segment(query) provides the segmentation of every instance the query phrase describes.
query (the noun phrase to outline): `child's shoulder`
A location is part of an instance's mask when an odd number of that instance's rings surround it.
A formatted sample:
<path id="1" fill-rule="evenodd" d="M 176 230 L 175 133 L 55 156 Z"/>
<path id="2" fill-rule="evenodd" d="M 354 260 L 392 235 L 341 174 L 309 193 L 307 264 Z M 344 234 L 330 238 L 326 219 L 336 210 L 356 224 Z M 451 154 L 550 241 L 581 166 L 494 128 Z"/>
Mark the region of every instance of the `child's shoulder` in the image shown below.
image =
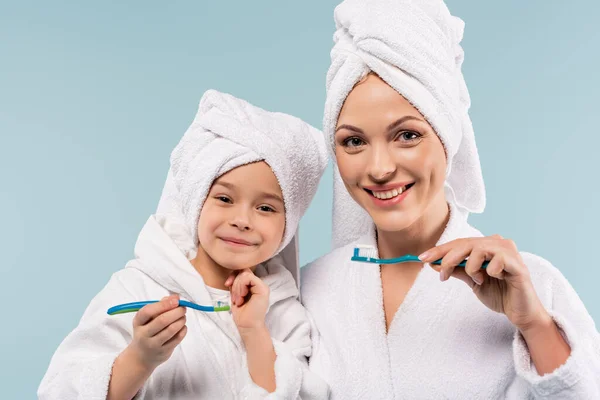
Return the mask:
<path id="1" fill-rule="evenodd" d="M 113 274 L 104 289 L 113 292 L 121 292 L 125 295 L 138 298 L 139 297 L 156 296 L 169 292 L 165 288 L 160 285 L 148 275 L 141 270 L 136 268 L 128 266 L 114 273 Z"/>
<path id="2" fill-rule="evenodd" d="M 271 297 L 278 298 L 280 301 L 286 299 L 296 299 L 299 295 L 298 286 L 293 276 L 284 263 L 282 257 L 277 256 L 258 266 L 255 272 L 258 277 L 270 287 Z"/>

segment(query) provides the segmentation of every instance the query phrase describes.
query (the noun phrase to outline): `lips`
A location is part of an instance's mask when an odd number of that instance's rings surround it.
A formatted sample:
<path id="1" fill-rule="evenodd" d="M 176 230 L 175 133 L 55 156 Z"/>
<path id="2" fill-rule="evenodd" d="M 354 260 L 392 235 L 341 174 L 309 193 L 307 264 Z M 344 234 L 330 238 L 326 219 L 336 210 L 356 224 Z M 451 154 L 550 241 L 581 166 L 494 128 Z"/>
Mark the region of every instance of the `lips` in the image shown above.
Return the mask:
<path id="1" fill-rule="evenodd" d="M 414 185 L 414 181 L 413 183 L 381 186 L 376 186 L 366 187 L 363 189 L 373 197 L 379 200 L 391 200 L 400 196 L 408 190 Z"/>
<path id="2" fill-rule="evenodd" d="M 229 244 L 240 246 L 254 246 L 255 244 L 246 240 L 240 238 L 232 237 L 220 237 L 221 240 Z"/>

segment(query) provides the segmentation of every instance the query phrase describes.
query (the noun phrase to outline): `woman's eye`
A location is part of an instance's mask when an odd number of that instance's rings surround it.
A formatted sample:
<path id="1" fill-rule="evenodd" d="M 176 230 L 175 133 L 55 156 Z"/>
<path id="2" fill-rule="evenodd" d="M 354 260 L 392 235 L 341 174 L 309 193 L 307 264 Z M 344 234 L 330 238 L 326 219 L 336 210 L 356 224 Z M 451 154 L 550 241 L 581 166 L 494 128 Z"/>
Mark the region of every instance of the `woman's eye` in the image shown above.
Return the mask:
<path id="1" fill-rule="evenodd" d="M 401 140 L 410 142 L 411 141 L 417 140 L 421 138 L 421 135 L 415 132 L 411 131 L 402 131 L 404 132 L 400 132 L 400 134 L 398 136 Z"/>
<path id="2" fill-rule="evenodd" d="M 227 203 L 231 203 L 231 201 L 228 197 L 224 196 L 217 196 L 216 198 L 221 201 Z"/>
<path id="3" fill-rule="evenodd" d="M 346 147 L 358 147 L 364 144 L 364 141 L 361 139 L 357 137 L 349 137 L 343 141 L 343 145 Z"/>

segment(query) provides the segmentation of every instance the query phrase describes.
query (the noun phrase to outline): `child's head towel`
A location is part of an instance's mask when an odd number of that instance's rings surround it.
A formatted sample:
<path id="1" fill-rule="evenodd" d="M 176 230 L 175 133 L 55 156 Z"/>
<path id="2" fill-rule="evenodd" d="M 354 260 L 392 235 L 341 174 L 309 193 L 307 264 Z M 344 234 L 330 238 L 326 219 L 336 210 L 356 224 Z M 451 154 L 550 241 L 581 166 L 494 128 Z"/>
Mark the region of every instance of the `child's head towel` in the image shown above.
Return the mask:
<path id="1" fill-rule="evenodd" d="M 209 89 L 201 99 L 196 117 L 171 155 L 171 166 L 157 213 L 169 214 L 183 223 L 194 244 L 197 244 L 197 226 L 201 208 L 214 180 L 225 173 L 239 166 L 263 160 L 271 167 L 281 186 L 285 207 L 286 223 L 284 235 L 278 253 L 285 249 L 288 254 L 282 254 L 290 270 L 296 279 L 298 266 L 297 247 L 294 241 L 300 219 L 307 209 L 315 194 L 328 160 L 325 141 L 321 132 L 298 118 L 286 114 L 266 111 L 230 95 Z"/>

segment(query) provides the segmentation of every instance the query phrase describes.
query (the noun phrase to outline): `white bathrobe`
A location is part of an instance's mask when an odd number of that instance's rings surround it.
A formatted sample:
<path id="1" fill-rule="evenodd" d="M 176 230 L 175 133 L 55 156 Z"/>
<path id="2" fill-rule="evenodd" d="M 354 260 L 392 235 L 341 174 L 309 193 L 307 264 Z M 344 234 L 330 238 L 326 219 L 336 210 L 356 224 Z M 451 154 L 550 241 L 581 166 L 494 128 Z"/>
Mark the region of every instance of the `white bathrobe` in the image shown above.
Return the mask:
<path id="1" fill-rule="evenodd" d="M 301 269 L 302 299 L 319 332 L 313 340 L 313 353 L 310 359 L 310 369 L 325 379 L 331 387 L 331 399 L 386 399 L 570 399 L 585 400 L 600 399 L 600 338 L 593 321 L 576 293 L 560 272 L 547 261 L 533 254 L 521 253 L 530 271 L 535 288 L 543 304 L 552 315 L 573 351 L 566 363 L 550 374 L 539 376 L 532 363 L 524 340 L 504 315 L 488 310 L 465 283 L 457 279 L 440 282 L 438 273 L 428 266 L 424 267 L 394 317 L 387 335 L 382 298 L 382 286 L 379 265 L 351 262 L 350 257 L 356 244 L 375 244 L 374 234 L 370 233 L 357 241 L 339 248 Z M 463 237 L 478 237 L 483 235 L 470 226 L 463 217 L 453 213 L 439 244 Z"/>
<path id="2" fill-rule="evenodd" d="M 274 260 L 258 267 L 256 272 L 270 287 L 270 304 L 266 319 L 277 356 L 275 366 L 277 390 L 270 395 L 251 380 L 248 370 L 245 349 L 231 315 L 227 313 L 205 313 L 191 309 L 187 311 L 187 336 L 175 349 L 170 359 L 156 369 L 135 398 L 137 399 L 325 399 L 328 395 L 328 386 L 307 369 L 307 358 L 311 353 L 310 325 L 305 311 L 297 299 L 299 293 L 291 273 Z M 156 299 L 175 293 L 185 299 L 204 305 L 212 305 L 213 301 L 202 279 L 174 241 L 165 231 L 166 220 L 158 216 L 151 216 L 140 233 L 135 249 L 135 259 L 129 262 L 125 268 L 115 273 L 101 292 L 92 300 L 76 329 L 67 336 L 54 355 L 38 391 L 39 398 L 57 400 L 84 399 L 106 399 L 113 361 L 131 341 L 133 333 L 132 322 L 135 313 L 107 316 L 107 309 L 120 303 Z"/>

